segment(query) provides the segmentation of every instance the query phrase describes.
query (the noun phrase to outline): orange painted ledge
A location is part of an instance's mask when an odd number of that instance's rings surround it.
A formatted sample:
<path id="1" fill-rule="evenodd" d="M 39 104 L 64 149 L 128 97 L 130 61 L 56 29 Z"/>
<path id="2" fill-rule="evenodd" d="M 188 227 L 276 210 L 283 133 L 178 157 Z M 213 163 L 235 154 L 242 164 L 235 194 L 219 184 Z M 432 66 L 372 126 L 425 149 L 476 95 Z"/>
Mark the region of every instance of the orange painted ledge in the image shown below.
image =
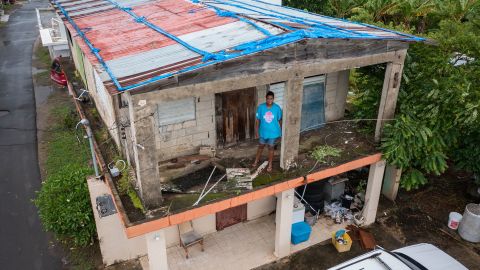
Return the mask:
<path id="1" fill-rule="evenodd" d="M 140 224 L 127 227 L 125 229 L 127 237 L 131 238 L 139 236 L 171 226 L 175 225 L 207 215 L 212 214 L 240 205 L 256 200 L 273 195 L 277 193 L 301 186 L 307 183 L 310 183 L 324 179 L 352 170 L 376 163 L 381 160 L 381 153 L 368 156 L 331 168 L 307 175 L 306 178 L 302 177 L 297 178 L 281 182 L 274 185 L 259 189 L 239 196 L 216 202 L 196 208 Z"/>

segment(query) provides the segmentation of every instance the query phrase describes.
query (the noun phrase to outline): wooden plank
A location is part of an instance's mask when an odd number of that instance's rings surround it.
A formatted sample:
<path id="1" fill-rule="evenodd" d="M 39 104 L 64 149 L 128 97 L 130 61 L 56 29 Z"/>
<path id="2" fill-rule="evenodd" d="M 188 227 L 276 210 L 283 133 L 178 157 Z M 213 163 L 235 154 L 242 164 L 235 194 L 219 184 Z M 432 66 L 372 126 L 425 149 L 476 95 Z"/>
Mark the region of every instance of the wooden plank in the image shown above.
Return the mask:
<path id="1" fill-rule="evenodd" d="M 227 227 L 234 225 L 241 222 L 246 221 L 247 217 L 247 204 L 244 204 L 219 212 L 216 213 L 216 229 L 218 230 L 222 230 Z"/>
<path id="2" fill-rule="evenodd" d="M 384 81 L 378 114 L 375 132 L 375 141 L 380 142 L 382 130 L 385 123 L 387 121 L 394 118 L 395 110 L 402 76 L 403 68 L 403 62 L 399 63 L 388 63 L 386 68 Z M 403 55 L 403 59 L 405 58 L 406 50 Z"/>

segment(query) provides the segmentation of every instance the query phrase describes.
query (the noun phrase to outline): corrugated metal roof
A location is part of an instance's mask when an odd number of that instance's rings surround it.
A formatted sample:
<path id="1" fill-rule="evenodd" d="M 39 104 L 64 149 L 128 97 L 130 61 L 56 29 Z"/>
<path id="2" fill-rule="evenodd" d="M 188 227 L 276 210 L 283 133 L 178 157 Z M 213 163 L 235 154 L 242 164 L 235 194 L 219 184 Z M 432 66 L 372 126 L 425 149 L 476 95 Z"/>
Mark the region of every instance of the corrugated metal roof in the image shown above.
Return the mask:
<path id="1" fill-rule="evenodd" d="M 167 46 L 158 49 L 127 56 L 107 61 L 113 72 L 118 77 L 124 77 L 145 72 L 154 69 L 197 57 L 201 56 L 200 55 L 178 44 Z M 216 27 L 179 36 L 183 40 L 198 48 L 212 53 L 234 47 L 237 45 L 247 42 L 261 39 L 265 37 L 261 32 L 253 31 L 253 27 L 241 21 L 231 23 Z M 277 35 L 282 30 L 267 25 L 266 28 Z M 218 42 L 220 40 L 223 42 Z"/>
<path id="2" fill-rule="evenodd" d="M 307 38 L 355 38 L 392 39 L 414 41 L 419 38 L 380 28 L 305 12 L 300 10 L 270 4 L 255 0 L 213 0 L 195 3 L 199 0 L 103 0 L 51 0 L 67 22 L 67 26 L 79 42 L 80 47 L 97 68 L 104 81 L 112 80 L 118 90 L 122 91 L 193 68 L 217 63 L 230 58 L 237 57 Z M 265 44 L 251 43 L 260 41 Z M 274 37 L 275 43 L 269 42 Z"/>

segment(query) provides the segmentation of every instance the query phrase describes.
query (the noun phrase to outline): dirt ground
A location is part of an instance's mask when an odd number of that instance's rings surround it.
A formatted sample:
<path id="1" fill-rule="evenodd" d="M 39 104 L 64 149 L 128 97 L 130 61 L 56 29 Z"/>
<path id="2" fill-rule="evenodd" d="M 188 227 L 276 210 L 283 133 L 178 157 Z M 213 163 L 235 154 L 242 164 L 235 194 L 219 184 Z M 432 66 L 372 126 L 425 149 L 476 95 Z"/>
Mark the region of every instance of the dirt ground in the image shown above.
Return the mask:
<path id="1" fill-rule="evenodd" d="M 447 228 L 448 213 L 452 211 L 463 213 L 466 203 L 480 203 L 466 195 L 466 187 L 469 180 L 468 175 L 450 170 L 445 175 L 438 177 L 430 177 L 431 185 L 425 188 L 411 192 L 401 191 L 395 203 L 382 197 L 377 214 L 377 222 L 369 227 L 369 231 L 373 234 L 378 245 L 388 249 L 395 249 L 418 243 L 430 243 L 438 247 L 462 263 L 469 269 L 480 269 L 480 243 L 475 244 L 462 240 L 456 231 Z M 328 240 L 326 241 L 271 264 L 260 267 L 256 270 L 305 269 L 326 269 L 366 252 L 362 250 L 358 242 L 354 242 L 351 251 L 344 253 L 338 253 Z"/>

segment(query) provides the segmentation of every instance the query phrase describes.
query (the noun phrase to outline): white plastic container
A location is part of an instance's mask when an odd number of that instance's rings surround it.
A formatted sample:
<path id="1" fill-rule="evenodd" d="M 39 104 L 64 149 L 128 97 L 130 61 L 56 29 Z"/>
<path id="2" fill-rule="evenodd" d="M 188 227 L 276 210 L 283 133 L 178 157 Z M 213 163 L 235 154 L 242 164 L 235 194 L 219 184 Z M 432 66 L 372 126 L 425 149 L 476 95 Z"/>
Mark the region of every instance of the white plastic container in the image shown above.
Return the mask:
<path id="1" fill-rule="evenodd" d="M 301 203 L 300 200 L 295 197 L 294 203 L 292 220 L 292 224 L 300 222 L 303 222 L 305 218 L 305 208 L 304 204 Z"/>
<path id="2" fill-rule="evenodd" d="M 463 218 L 458 230 L 461 237 L 465 240 L 475 243 L 480 243 L 480 205 L 471 203 L 466 206 Z"/>
<path id="3" fill-rule="evenodd" d="M 458 230 L 457 229 L 461 221 L 462 217 L 462 216 L 460 213 L 456 212 L 450 212 L 449 216 L 448 225 L 449 228 L 454 230 Z"/>

